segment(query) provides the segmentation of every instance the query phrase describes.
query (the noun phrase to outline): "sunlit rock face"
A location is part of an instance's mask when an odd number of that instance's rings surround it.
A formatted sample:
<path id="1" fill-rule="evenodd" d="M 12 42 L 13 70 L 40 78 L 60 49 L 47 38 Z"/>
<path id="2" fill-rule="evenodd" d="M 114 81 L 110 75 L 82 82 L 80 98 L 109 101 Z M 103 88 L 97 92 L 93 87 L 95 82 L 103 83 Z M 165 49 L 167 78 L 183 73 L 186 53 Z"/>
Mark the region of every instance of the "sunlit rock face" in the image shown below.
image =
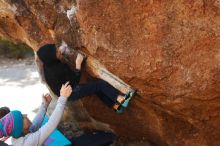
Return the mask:
<path id="1" fill-rule="evenodd" d="M 73 48 L 85 47 L 90 54 L 97 59 L 113 73 L 138 90 L 138 96 L 134 97 L 129 107 L 122 115 L 118 115 L 106 107 L 95 97 L 87 97 L 83 99 L 83 105 L 82 110 L 86 109 L 90 116 L 96 120 L 105 123 L 119 135 L 122 139 L 121 145 L 127 142 L 142 141 L 149 141 L 156 145 L 189 146 L 216 146 L 220 145 L 220 0 L 214 0 L 210 1 L 198 0 L 161 1 L 149 0 L 105 0 L 101 1 L 95 0 L 49 0 L 45 1 L 41 0 L 22 0 L 18 1 L 14 0 L 0 0 L 0 35 L 15 41 L 21 41 L 26 43 L 35 50 L 46 40 L 54 39 L 56 43 L 60 43 L 62 39 Z M 87 120 L 85 118 L 79 118 L 81 113 L 76 111 L 74 115 L 80 124 Z M 93 128 L 98 126 L 93 123 Z M 74 110 L 74 108 L 69 108 L 69 110 Z M 93 122 L 88 120 L 86 123 Z"/>

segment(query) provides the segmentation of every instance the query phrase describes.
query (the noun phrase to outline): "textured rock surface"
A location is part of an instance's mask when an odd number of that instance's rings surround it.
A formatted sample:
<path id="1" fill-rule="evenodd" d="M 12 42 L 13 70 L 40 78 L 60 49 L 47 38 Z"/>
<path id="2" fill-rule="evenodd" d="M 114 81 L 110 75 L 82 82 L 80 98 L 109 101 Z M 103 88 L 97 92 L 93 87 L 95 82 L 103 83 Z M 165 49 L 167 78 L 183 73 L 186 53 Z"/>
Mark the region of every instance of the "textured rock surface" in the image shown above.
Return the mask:
<path id="1" fill-rule="evenodd" d="M 193 0 L 189 1 L 185 0 L 173 1 L 169 0 L 165 1 L 145 0 L 107 0 L 103 1 L 93 0 L 62 0 L 40 0 L 36 1 L 32 0 L 0 0 L 0 35 L 9 38 L 14 41 L 21 41 L 26 43 L 36 50 L 39 44 L 46 40 L 53 38 L 59 44 L 62 38 L 73 48 L 86 47 L 91 55 L 99 60 L 112 72 L 134 87 L 139 89 L 139 95 L 135 97 L 130 106 L 123 115 L 118 115 L 107 108 L 95 97 L 90 97 L 83 99 L 83 105 L 92 117 L 97 120 L 107 124 L 122 138 L 122 142 L 126 145 L 126 141 L 143 141 L 147 140 L 157 145 L 215 146 L 220 145 L 220 0 Z M 84 123 L 83 119 L 78 120 L 79 123 Z"/>

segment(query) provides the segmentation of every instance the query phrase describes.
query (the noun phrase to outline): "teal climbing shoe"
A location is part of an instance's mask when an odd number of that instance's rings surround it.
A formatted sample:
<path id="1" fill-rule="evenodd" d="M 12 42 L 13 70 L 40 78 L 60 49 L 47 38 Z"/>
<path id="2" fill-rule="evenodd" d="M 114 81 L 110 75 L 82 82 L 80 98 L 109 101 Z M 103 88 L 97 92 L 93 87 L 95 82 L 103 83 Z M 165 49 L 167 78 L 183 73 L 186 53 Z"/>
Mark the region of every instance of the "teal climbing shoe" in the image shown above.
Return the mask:
<path id="1" fill-rule="evenodd" d="M 119 114 L 123 113 L 124 107 L 120 105 L 119 105 L 118 109 L 114 109 L 115 112 Z"/>
<path id="2" fill-rule="evenodd" d="M 124 101 L 121 105 L 125 108 L 128 107 L 129 103 L 131 99 L 131 97 L 130 97 L 125 100 Z"/>
<path id="3" fill-rule="evenodd" d="M 133 89 L 127 92 L 129 93 L 125 94 L 124 99 L 124 100 L 121 104 L 124 108 L 128 107 L 130 101 L 132 97 L 136 94 L 137 90 L 133 90 Z"/>
<path id="4" fill-rule="evenodd" d="M 124 108 L 121 106 L 122 107 L 118 107 L 120 108 L 115 111 L 119 114 L 123 113 Z"/>

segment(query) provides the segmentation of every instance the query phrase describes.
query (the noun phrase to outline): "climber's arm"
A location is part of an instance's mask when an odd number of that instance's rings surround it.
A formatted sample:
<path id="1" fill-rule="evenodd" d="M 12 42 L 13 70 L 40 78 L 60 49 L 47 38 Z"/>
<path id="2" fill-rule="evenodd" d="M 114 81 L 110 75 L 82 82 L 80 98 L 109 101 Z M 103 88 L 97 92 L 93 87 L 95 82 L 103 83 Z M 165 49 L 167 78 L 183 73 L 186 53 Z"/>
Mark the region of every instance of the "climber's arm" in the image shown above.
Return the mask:
<path id="1" fill-rule="evenodd" d="M 58 46 L 59 54 L 62 54 L 60 58 L 60 60 L 64 63 L 68 64 L 71 69 L 72 69 L 73 73 L 74 80 L 78 83 L 79 83 L 81 75 L 81 69 L 82 63 L 85 57 L 80 53 L 77 51 L 73 50 L 73 52 L 71 51 L 70 50 L 68 46 L 63 42 L 61 46 L 59 48 Z M 75 61 L 71 60 L 74 59 Z"/>

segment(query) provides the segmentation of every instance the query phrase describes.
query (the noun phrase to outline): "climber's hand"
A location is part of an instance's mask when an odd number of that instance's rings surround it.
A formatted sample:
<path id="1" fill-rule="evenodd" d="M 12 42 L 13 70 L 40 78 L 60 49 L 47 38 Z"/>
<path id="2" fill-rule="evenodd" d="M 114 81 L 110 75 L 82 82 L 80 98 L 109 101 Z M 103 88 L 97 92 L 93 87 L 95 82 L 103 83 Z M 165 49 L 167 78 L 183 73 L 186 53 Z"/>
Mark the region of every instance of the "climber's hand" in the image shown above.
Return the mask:
<path id="1" fill-rule="evenodd" d="M 44 95 L 43 93 L 42 98 L 43 102 L 47 107 L 49 105 L 52 99 L 49 93 L 48 93 Z"/>
<path id="2" fill-rule="evenodd" d="M 81 65 L 83 61 L 84 58 L 82 54 L 78 53 L 77 55 L 76 62 L 76 69 L 81 70 Z"/>
<path id="3" fill-rule="evenodd" d="M 72 88 L 70 84 L 69 86 L 69 82 L 66 82 L 66 83 L 62 85 L 60 92 L 60 96 L 62 96 L 67 98 L 71 95 L 72 91 Z"/>

